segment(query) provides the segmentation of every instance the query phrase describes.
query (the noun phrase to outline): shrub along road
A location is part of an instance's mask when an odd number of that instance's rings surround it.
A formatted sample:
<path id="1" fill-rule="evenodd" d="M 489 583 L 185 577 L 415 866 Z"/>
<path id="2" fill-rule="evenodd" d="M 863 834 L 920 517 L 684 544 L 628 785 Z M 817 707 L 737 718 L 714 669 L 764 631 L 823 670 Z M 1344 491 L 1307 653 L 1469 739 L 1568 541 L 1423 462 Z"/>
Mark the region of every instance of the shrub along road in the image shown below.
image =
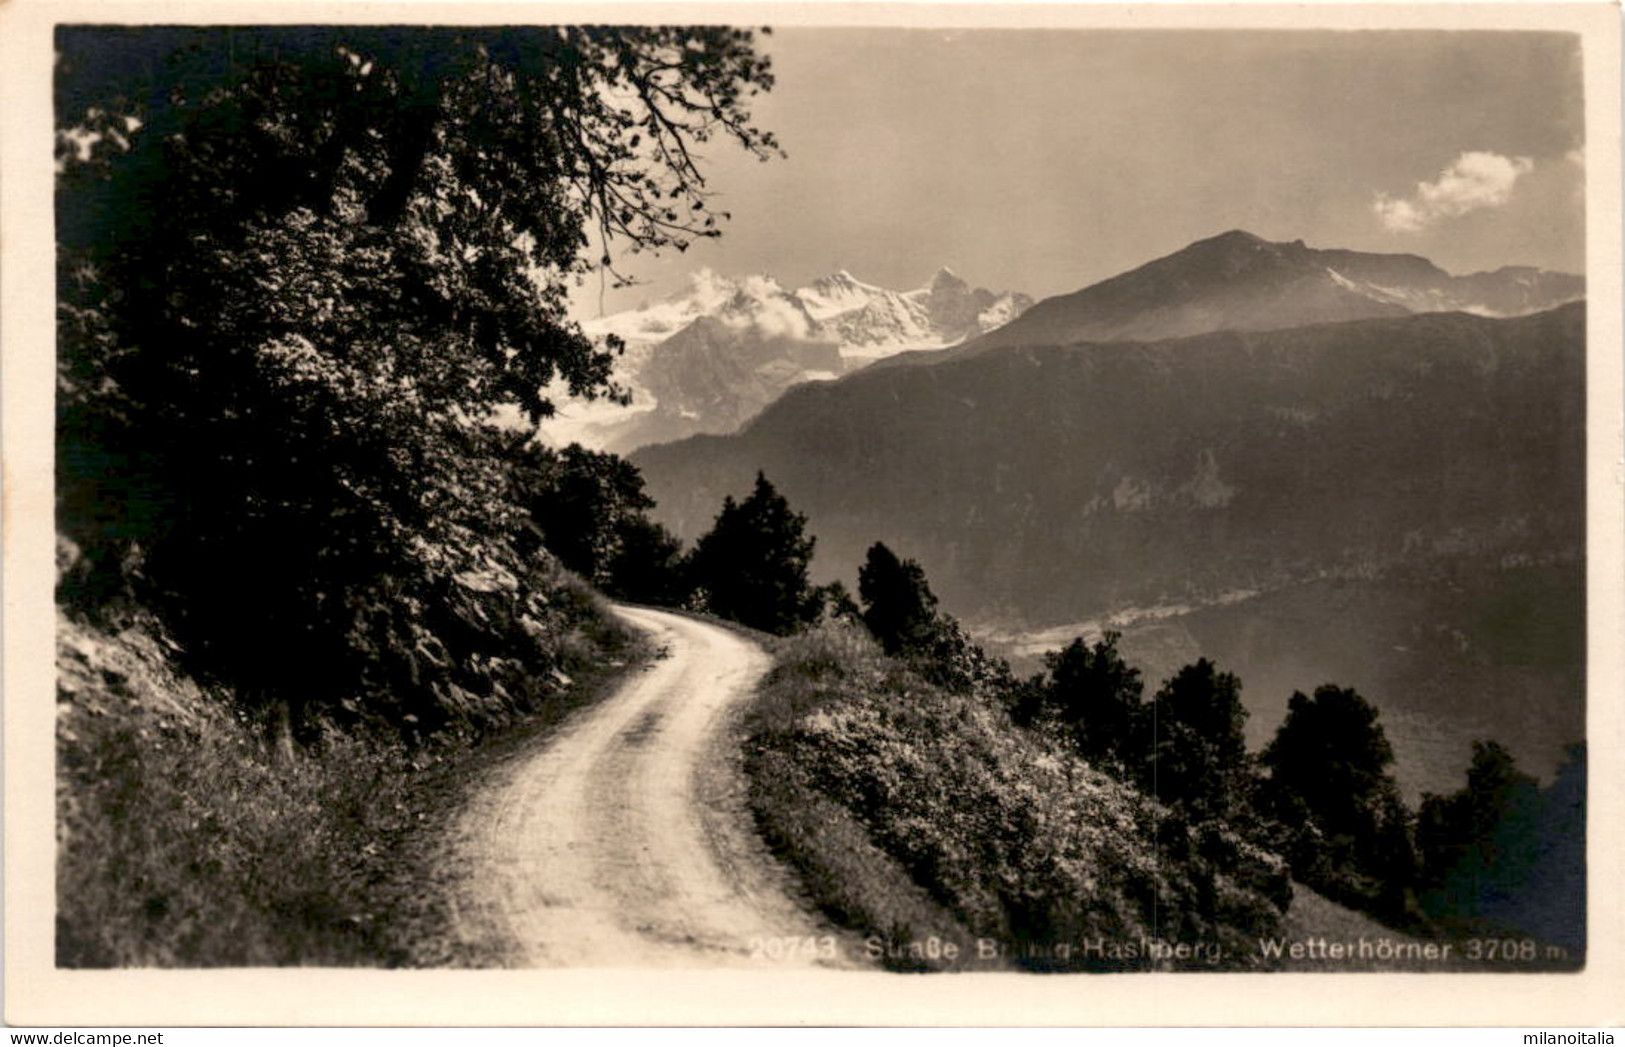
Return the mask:
<path id="1" fill-rule="evenodd" d="M 738 741 L 738 719 L 771 659 L 754 641 L 715 625 L 646 608 L 618 608 L 618 615 L 650 635 L 660 655 L 606 700 L 584 711 L 531 757 L 507 763 L 473 799 L 459 824 L 456 846 L 472 869 L 473 910 L 462 913 L 462 934 L 507 938 L 519 963 L 537 966 L 671 966 L 836 963 L 819 959 L 824 948 L 785 948 L 793 942 L 828 941 L 829 929 L 818 925 L 792 900 L 790 875 L 774 863 L 755 833 L 746 804 Z"/>

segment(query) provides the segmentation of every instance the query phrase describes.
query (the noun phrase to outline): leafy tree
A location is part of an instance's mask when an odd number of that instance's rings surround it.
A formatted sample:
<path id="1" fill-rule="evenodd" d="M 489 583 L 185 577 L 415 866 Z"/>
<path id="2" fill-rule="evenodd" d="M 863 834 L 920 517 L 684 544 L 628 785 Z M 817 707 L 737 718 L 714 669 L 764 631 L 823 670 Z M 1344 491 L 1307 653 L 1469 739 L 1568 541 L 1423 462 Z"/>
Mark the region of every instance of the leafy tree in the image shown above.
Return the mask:
<path id="1" fill-rule="evenodd" d="M 1054 719 L 1070 732 L 1080 755 L 1126 777 L 1141 761 L 1133 743 L 1140 720 L 1143 690 L 1139 670 L 1124 663 L 1116 647 L 1121 634 L 1110 630 L 1092 646 L 1079 637 L 1064 649 L 1044 655 L 1048 678 L 1041 687 L 1026 689 L 1026 705 L 1017 709 L 1017 718 L 1025 722 Z"/>
<path id="2" fill-rule="evenodd" d="M 1378 720 L 1378 710 L 1355 691 L 1329 684 L 1317 688 L 1312 699 L 1299 692 L 1290 697 L 1287 716 L 1260 758 L 1270 775 L 1267 785 L 1268 806 L 1289 832 L 1288 855 L 1298 876 L 1345 901 L 1366 908 L 1377 908 L 1390 893 L 1395 836 L 1403 830 L 1404 807 L 1398 800 L 1398 788 L 1389 770 L 1395 757 Z"/>
<path id="3" fill-rule="evenodd" d="M 1538 801 L 1538 784 L 1534 778 L 1520 771 L 1513 754 L 1495 741 L 1473 743 L 1473 756 L 1468 769 L 1465 807 L 1467 826 L 1475 839 L 1485 845 L 1490 863 L 1514 865 L 1528 853 L 1527 841 L 1533 834 Z"/>
<path id="4" fill-rule="evenodd" d="M 614 454 L 589 450 L 575 443 L 560 451 L 532 444 L 515 456 L 512 469 L 519 497 L 535 528 L 536 540 L 567 567 L 610 595 L 639 602 L 679 606 L 687 599 L 682 577 L 681 542 L 646 516 L 656 503 L 645 492 L 643 477 L 634 465 Z"/>
<path id="5" fill-rule="evenodd" d="M 905 659 L 917 674 L 934 684 L 959 693 L 978 691 L 1008 704 L 1015 683 L 1006 662 L 990 656 L 970 638 L 955 618 L 937 610 L 937 601 L 917 561 L 899 559 L 885 544 L 877 542 L 869 550 L 859 573 L 859 593 L 864 606 L 861 620 L 887 653 Z"/>
<path id="6" fill-rule="evenodd" d="M 871 633 L 888 654 L 924 649 L 930 645 L 937 631 L 937 599 L 930 589 L 922 569 L 915 560 L 901 560 L 883 543 L 877 542 L 868 550 L 865 562 L 859 569 L 859 596 L 863 605 L 862 619 Z"/>
<path id="7" fill-rule="evenodd" d="M 681 541 L 661 525 L 641 515 L 623 521 L 620 528 L 620 547 L 602 587 L 610 595 L 635 602 L 674 607 L 686 606 L 690 595 Z"/>
<path id="8" fill-rule="evenodd" d="M 1579 775 L 1578 754 L 1573 754 L 1548 792 L 1543 792 L 1534 778 L 1518 770 L 1514 756 L 1496 741 L 1475 741 L 1465 788 L 1449 796 L 1425 796 L 1418 817 L 1417 842 L 1421 855 L 1422 905 L 1432 917 L 1456 923 L 1486 918 L 1528 932 L 1536 929 L 1574 940 L 1573 926 L 1584 923 L 1564 916 L 1548 888 L 1576 880 L 1574 869 L 1583 869 L 1583 821 L 1576 816 L 1582 794 L 1573 789 Z"/>
<path id="9" fill-rule="evenodd" d="M 516 456 L 514 472 L 526 510 L 538 529 L 542 544 L 571 570 L 598 586 L 608 579 L 612 565 L 621 552 L 625 524 L 640 517 L 656 503 L 645 494 L 643 479 L 635 466 L 613 454 L 588 450 L 575 443 L 560 452 L 534 444 Z"/>
<path id="10" fill-rule="evenodd" d="M 939 613 L 928 644 L 909 659 L 919 674 L 929 681 L 947 689 L 962 694 L 977 693 L 1007 705 L 1016 682 L 1006 661 L 991 655 L 974 642 L 958 621 L 950 615 Z"/>
<path id="11" fill-rule="evenodd" d="M 554 395 L 625 397 L 610 378 L 616 346 L 594 344 L 565 316 L 566 292 L 621 244 L 633 250 L 681 246 L 718 231 L 692 145 L 723 137 L 765 157 L 777 146 L 748 120 L 747 98 L 773 82 L 748 33 L 730 29 L 561 27 L 427 29 L 392 27 L 76 28 L 58 29 L 59 526 L 83 554 L 63 597 L 92 607 L 125 587 L 159 605 L 202 666 L 284 695 L 461 705 L 443 666 L 514 654 L 496 636 L 533 612 L 510 541 L 524 520 L 508 486 L 503 459 L 524 439 L 488 425 L 496 410 L 515 407 L 532 425 L 552 413 Z M 501 594 L 506 609 L 476 613 L 463 604 Z M 457 634 L 467 646 L 455 658 L 440 654 Z"/>
<path id="12" fill-rule="evenodd" d="M 1160 688 L 1145 711 L 1151 748 L 1141 774 L 1141 788 L 1167 803 L 1183 805 L 1194 818 L 1231 818 L 1247 807 L 1250 773 L 1244 731 L 1247 714 L 1241 700 L 1240 681 L 1232 674 L 1220 672 L 1205 658 L 1186 666 Z"/>
<path id="13" fill-rule="evenodd" d="M 806 517 L 795 512 L 760 471 L 751 495 L 738 504 L 728 495 L 711 531 L 698 540 L 691 558 L 691 577 L 697 589 L 702 590 L 706 607 L 716 614 L 771 633 L 786 635 L 817 619 L 822 604 L 807 578 L 815 541 L 805 533 Z"/>
<path id="14" fill-rule="evenodd" d="M 1379 885 L 1374 900 L 1373 910 L 1393 922 L 1412 924 L 1418 922 L 1422 916 L 1417 899 L 1416 888 L 1421 869 L 1421 858 L 1417 846 L 1417 819 L 1407 808 L 1396 790 L 1382 793 L 1371 870 Z"/>

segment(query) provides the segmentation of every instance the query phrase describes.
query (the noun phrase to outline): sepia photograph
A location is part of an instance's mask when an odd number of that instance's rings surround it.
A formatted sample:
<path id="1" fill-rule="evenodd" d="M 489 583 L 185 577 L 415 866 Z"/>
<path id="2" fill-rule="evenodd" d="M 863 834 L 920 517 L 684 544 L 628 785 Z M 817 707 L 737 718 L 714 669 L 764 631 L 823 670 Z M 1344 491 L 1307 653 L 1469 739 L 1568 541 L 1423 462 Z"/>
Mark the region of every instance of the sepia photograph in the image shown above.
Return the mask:
<path id="1" fill-rule="evenodd" d="M 30 198 L 31 254 L 6 254 L 8 410 L 28 373 L 32 443 L 7 428 L 7 581 L 8 657 L 8 967 L 25 936 L 38 968 L 13 988 L 251 969 L 312 983 L 355 975 L 505 977 L 506 991 L 623 969 L 709 993 L 712 1011 L 625 1010 L 627 1016 L 773 1014 L 728 985 L 788 984 L 967 1000 L 985 990 L 1096 1002 L 1149 985 L 1301 995 L 1400 984 L 1448 1002 L 1533 983 L 1578 1001 L 1618 961 L 1617 837 L 1599 781 L 1617 781 L 1619 331 L 1617 9 L 1525 4 L 1458 25 L 1404 4 L 1383 13 L 1061 7 L 1022 18 L 978 8 L 664 7 L 408 8 L 95 10 L 34 4 L 27 83 L 42 102 L 30 135 L 8 134 L 7 237 Z M 13 527 L 14 478 L 34 476 L 33 524 Z M 416 1023 L 419 1011 L 376 1003 L 376 1024 Z M 26 603 L 14 568 L 42 548 Z M 569 1012 L 562 998 L 530 996 L 540 1020 Z M 517 1011 L 452 1012 L 471 1025 Z"/>

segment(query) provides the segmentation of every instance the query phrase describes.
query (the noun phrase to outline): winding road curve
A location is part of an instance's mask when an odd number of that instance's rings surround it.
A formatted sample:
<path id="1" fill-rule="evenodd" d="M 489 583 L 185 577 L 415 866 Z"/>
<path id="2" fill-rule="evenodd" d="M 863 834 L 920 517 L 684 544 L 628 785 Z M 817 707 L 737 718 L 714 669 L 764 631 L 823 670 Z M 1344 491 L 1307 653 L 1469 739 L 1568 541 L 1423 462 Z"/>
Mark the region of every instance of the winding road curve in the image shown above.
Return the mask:
<path id="1" fill-rule="evenodd" d="M 753 828 L 746 803 L 738 740 L 738 715 L 771 661 L 766 652 L 743 636 L 692 618 L 641 608 L 617 608 L 622 619 L 650 634 L 664 655 L 631 675 L 613 695 L 581 713 L 533 755 L 510 763 L 470 804 L 459 827 L 458 846 L 471 868 L 475 905 L 487 930 L 517 943 L 519 964 L 534 966 L 754 966 L 762 962 L 820 964 L 817 948 L 781 950 L 792 958 L 767 962 L 763 943 L 825 938 L 829 933 L 792 901 L 788 874 L 771 859 Z"/>

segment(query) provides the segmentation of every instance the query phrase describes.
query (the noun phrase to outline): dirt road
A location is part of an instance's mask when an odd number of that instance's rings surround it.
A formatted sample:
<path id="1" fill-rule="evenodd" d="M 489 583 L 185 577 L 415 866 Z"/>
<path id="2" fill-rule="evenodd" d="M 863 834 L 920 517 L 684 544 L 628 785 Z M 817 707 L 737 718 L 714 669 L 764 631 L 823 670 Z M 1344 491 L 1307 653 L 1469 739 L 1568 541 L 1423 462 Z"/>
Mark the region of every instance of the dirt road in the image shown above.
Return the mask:
<path id="1" fill-rule="evenodd" d="M 818 927 L 790 898 L 788 876 L 772 862 L 751 826 L 740 765 L 736 714 L 771 661 L 765 651 L 739 634 L 690 618 L 639 608 L 618 610 L 633 625 L 650 633 L 665 654 L 634 674 L 610 697 L 584 712 L 532 756 L 513 762 L 479 793 L 462 818 L 458 846 L 472 870 L 475 909 L 486 931 L 514 941 L 520 963 L 535 966 L 681 966 L 819 963 L 829 929 Z M 821 944 L 787 949 L 787 943 L 808 939 Z"/>

